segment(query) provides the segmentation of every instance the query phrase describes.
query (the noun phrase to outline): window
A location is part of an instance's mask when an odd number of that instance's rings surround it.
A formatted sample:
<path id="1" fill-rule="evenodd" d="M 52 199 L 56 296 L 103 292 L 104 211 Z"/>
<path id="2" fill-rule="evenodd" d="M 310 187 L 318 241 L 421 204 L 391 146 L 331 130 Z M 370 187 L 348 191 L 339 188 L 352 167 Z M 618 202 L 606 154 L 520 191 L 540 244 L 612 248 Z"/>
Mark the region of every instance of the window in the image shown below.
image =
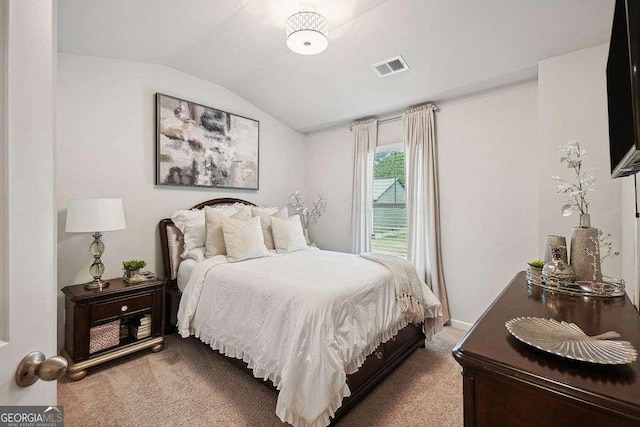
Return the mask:
<path id="1" fill-rule="evenodd" d="M 373 233 L 371 241 L 372 252 L 400 256 L 406 258 L 407 254 L 407 222 L 405 180 L 404 152 L 402 146 L 393 148 L 383 147 L 378 149 L 375 155 L 374 164 L 373 213 Z"/>

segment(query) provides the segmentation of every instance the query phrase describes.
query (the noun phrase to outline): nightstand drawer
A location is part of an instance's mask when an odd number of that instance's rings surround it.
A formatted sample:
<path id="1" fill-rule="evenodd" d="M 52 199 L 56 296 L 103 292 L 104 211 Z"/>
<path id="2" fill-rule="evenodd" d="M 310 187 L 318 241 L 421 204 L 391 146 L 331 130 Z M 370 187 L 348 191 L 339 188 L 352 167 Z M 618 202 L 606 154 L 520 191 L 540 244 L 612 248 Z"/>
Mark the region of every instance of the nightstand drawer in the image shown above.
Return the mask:
<path id="1" fill-rule="evenodd" d="M 116 317 L 141 310 L 151 309 L 152 305 L 152 294 L 147 294 L 135 297 L 122 299 L 105 303 L 98 304 L 91 306 L 91 318 L 93 322 Z"/>

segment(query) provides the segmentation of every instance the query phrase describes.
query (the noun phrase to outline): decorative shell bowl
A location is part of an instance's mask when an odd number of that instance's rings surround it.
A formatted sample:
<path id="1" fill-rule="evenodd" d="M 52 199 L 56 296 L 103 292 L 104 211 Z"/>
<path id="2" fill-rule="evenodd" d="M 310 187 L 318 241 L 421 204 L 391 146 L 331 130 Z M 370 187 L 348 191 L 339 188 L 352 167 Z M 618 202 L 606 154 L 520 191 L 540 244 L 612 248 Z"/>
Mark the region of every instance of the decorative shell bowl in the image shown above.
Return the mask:
<path id="1" fill-rule="evenodd" d="M 608 332 L 595 336 L 588 336 L 575 324 L 557 320 L 532 317 L 522 317 L 507 321 L 505 325 L 507 329 L 514 337 L 523 342 L 544 351 L 563 357 L 590 363 L 615 365 L 633 363 L 637 358 L 637 352 L 628 341 L 610 340 L 614 338 L 621 338 L 617 332 Z"/>

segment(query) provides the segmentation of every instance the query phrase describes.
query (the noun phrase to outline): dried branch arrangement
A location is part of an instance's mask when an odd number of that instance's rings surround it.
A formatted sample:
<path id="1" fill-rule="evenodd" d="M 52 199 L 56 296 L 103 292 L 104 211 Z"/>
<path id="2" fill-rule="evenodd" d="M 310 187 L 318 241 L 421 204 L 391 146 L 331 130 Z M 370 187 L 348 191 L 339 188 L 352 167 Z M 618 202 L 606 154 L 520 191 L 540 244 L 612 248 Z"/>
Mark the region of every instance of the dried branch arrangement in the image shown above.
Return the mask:
<path id="1" fill-rule="evenodd" d="M 596 237 L 591 237 L 590 239 L 594 244 L 594 250 L 592 251 L 585 247 L 585 252 L 592 258 L 593 272 L 593 282 L 597 282 L 598 272 L 599 274 L 598 267 L 599 263 L 596 261 L 600 260 L 600 265 L 607 259 L 615 257 L 619 255 L 619 252 L 613 250 L 612 235 L 609 233 L 605 234 L 599 229 Z"/>
<path id="2" fill-rule="evenodd" d="M 304 201 L 303 195 L 300 191 L 290 194 L 291 205 L 294 210 L 294 215 L 296 214 L 300 216 L 301 221 L 303 228 L 308 228 L 311 223 L 325 212 L 327 204 L 322 193 L 318 195 L 310 209 Z"/>
<path id="3" fill-rule="evenodd" d="M 576 212 L 584 215 L 589 213 L 589 203 L 586 196 L 588 192 L 593 191 L 592 187 L 595 183 L 595 178 L 589 172 L 583 170 L 583 161 L 587 154 L 586 150 L 581 149 L 578 141 L 572 141 L 559 147 L 562 154 L 560 161 L 575 173 L 572 181 L 567 181 L 556 174 L 552 178 L 556 180 L 558 194 L 563 195 L 567 197 L 565 204 L 561 207 L 563 216 L 569 216 Z"/>

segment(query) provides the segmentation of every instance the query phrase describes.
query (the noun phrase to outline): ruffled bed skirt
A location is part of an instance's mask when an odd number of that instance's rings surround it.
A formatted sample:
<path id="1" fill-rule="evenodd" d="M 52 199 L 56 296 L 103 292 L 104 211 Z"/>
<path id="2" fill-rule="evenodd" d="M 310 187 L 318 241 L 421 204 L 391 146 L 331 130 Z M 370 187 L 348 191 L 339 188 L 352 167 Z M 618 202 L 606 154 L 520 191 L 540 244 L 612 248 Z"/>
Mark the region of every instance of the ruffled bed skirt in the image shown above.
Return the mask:
<path id="1" fill-rule="evenodd" d="M 179 329 L 180 335 L 184 338 L 192 335 L 222 354 L 229 357 L 243 360 L 252 371 L 255 377 L 264 380 L 270 380 L 279 391 L 280 389 L 281 377 L 275 364 L 260 365 L 255 362 L 260 358 L 253 357 L 244 350 L 240 348 L 226 344 L 215 338 L 196 329 L 190 328 L 189 330 Z M 343 387 L 331 397 L 329 406 L 321 413 L 317 419 L 310 422 L 302 418 L 296 413 L 283 405 L 278 398 L 276 409 L 276 415 L 283 421 L 297 427 L 324 427 L 330 424 L 331 419 L 342 404 L 342 400 L 352 394 L 346 382 Z M 354 373 L 361 367 L 368 356 L 383 343 L 397 335 L 399 331 L 409 324 L 408 320 L 402 319 L 387 330 L 381 333 L 367 345 L 363 352 L 345 364 L 344 369 L 347 375 Z M 426 318 L 423 324 L 423 329 L 427 343 L 444 326 L 440 306 L 427 309 Z"/>

